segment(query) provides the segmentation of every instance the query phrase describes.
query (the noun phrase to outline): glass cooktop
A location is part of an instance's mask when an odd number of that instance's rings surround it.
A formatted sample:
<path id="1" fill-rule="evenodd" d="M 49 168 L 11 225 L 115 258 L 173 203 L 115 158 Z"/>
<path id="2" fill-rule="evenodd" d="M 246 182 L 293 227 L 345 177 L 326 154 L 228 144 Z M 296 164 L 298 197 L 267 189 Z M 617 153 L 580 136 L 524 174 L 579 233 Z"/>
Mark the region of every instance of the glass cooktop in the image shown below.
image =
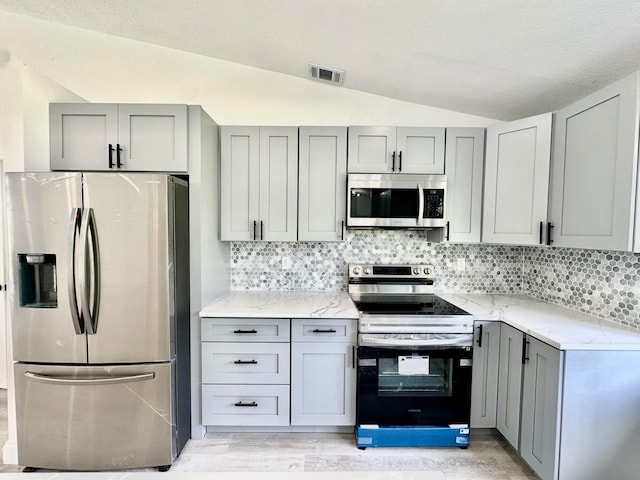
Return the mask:
<path id="1" fill-rule="evenodd" d="M 360 295 L 358 300 L 354 302 L 357 308 L 360 312 L 370 314 L 431 315 L 436 316 L 465 315 L 469 315 L 469 313 L 435 295 L 392 295 L 377 294 L 373 295 Z"/>

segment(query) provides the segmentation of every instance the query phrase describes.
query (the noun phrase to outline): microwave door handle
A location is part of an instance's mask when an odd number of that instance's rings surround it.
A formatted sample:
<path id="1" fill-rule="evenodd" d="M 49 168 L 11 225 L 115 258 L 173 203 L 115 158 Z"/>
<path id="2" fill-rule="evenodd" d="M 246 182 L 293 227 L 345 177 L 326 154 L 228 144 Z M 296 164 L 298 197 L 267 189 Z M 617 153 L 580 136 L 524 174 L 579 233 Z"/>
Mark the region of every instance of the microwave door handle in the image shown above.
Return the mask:
<path id="1" fill-rule="evenodd" d="M 423 188 L 421 184 L 417 184 L 418 194 L 418 209 L 417 226 L 420 226 L 419 227 L 423 225 L 424 203 L 424 193 Z"/>
<path id="2" fill-rule="evenodd" d="M 81 218 L 82 214 L 80 208 L 73 208 L 71 214 L 68 243 L 68 281 L 67 285 L 71 316 L 75 332 L 79 335 L 84 333 L 84 329 L 81 320 L 80 311 L 78 307 L 78 302 L 76 288 L 76 242 L 81 223 Z"/>

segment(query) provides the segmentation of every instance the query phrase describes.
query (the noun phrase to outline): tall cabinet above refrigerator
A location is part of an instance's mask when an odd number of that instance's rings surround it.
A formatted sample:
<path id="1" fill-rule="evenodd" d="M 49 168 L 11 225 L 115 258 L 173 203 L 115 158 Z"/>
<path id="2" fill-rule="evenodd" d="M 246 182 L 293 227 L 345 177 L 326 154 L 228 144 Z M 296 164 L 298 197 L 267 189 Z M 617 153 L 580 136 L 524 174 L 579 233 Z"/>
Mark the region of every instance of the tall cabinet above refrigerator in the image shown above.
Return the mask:
<path id="1" fill-rule="evenodd" d="M 7 198 L 10 247 L 11 307 L 19 464 L 27 467 L 68 470 L 106 470 L 154 467 L 167 470 L 190 436 L 189 306 L 189 262 L 188 183 L 176 177 L 161 174 L 79 173 L 7 173 Z"/>

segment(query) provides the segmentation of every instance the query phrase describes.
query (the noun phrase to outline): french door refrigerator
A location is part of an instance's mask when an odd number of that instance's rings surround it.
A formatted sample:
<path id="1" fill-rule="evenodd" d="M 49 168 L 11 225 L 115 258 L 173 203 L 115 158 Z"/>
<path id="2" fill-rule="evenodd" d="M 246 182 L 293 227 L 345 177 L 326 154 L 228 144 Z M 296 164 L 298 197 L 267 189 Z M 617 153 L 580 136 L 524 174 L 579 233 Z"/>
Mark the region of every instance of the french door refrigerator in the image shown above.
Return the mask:
<path id="1" fill-rule="evenodd" d="M 19 465 L 36 468 L 91 471 L 155 467 L 166 471 L 190 436 L 188 189 L 186 181 L 169 175 L 145 174 L 59 172 L 55 173 L 7 173 L 7 204 L 10 247 L 10 291 Z"/>

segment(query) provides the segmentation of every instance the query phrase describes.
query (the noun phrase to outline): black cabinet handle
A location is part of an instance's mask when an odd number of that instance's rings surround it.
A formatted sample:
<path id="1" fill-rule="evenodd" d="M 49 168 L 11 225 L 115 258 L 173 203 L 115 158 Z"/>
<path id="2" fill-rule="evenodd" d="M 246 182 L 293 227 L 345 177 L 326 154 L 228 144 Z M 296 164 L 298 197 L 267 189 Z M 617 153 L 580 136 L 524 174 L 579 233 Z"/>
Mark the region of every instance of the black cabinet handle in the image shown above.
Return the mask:
<path id="1" fill-rule="evenodd" d="M 402 168 L 402 151 L 400 151 L 398 155 L 399 159 L 398 166 L 398 172 L 401 172 Z"/>
<path id="2" fill-rule="evenodd" d="M 254 401 L 250 403 L 244 403 L 241 401 L 236 403 L 235 402 L 234 406 L 239 407 L 256 407 L 259 405 Z"/>
<path id="3" fill-rule="evenodd" d="M 316 329 L 312 330 L 312 333 L 334 333 L 338 332 L 334 329 Z"/>
<path id="4" fill-rule="evenodd" d="M 234 364 L 240 365 L 251 364 L 253 365 L 259 363 L 255 360 L 251 360 L 247 361 L 241 360 L 237 360 L 233 362 L 235 363 Z"/>
<path id="5" fill-rule="evenodd" d="M 341 221 L 341 241 L 344 241 L 344 221 L 345 220 Z"/>
<path id="6" fill-rule="evenodd" d="M 254 329 L 250 330 L 244 330 L 238 329 L 240 330 L 234 330 L 233 333 L 236 334 L 254 334 L 258 333 L 257 330 Z"/>
<path id="7" fill-rule="evenodd" d="M 109 167 L 110 169 L 113 168 L 114 164 L 113 163 L 113 153 L 114 149 L 112 144 L 110 144 L 108 145 L 109 155 Z"/>
<path id="8" fill-rule="evenodd" d="M 554 225 L 550 222 L 548 222 L 547 225 L 547 245 L 551 245 L 553 243 L 552 234 L 552 230 L 554 227 Z"/>
<path id="9" fill-rule="evenodd" d="M 482 324 L 481 324 L 477 327 L 478 330 L 478 334 L 477 345 L 480 349 L 482 346 L 483 326 Z"/>
<path id="10" fill-rule="evenodd" d="M 445 240 L 448 241 L 450 240 L 450 221 L 447 221 L 446 224 L 446 233 Z"/>
<path id="11" fill-rule="evenodd" d="M 522 364 L 526 364 L 529 360 L 528 351 L 528 345 L 530 344 L 530 340 L 529 342 L 526 337 L 523 337 L 522 354 Z"/>
<path id="12" fill-rule="evenodd" d="M 122 149 L 119 144 L 117 144 L 116 153 L 116 164 L 117 168 L 121 168 L 123 165 L 121 161 L 121 155 Z"/>
<path id="13" fill-rule="evenodd" d="M 256 233 L 257 221 L 254 221 L 253 224 L 253 240 L 256 240 Z"/>
<path id="14" fill-rule="evenodd" d="M 263 221 L 260 221 L 260 240 L 263 240 Z"/>
<path id="15" fill-rule="evenodd" d="M 396 171 L 395 170 L 395 159 L 396 153 L 395 150 L 392 154 L 392 172 Z"/>
<path id="16" fill-rule="evenodd" d="M 543 226 L 544 222 L 541 221 L 539 227 L 539 244 L 543 245 Z"/>
<path id="17" fill-rule="evenodd" d="M 356 349 L 355 345 L 352 345 L 352 369 L 355 369 L 355 365 Z"/>

